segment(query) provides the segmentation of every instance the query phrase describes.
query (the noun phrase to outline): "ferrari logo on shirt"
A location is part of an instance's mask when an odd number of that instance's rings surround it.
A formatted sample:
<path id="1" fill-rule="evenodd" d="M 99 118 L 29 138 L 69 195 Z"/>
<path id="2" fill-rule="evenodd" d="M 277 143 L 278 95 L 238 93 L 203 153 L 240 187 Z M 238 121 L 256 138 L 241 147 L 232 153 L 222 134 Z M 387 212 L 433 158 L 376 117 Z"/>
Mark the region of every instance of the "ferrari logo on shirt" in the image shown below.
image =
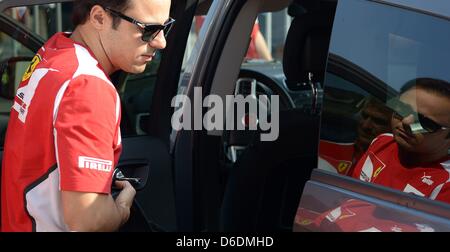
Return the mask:
<path id="1" fill-rule="evenodd" d="M 347 161 L 340 161 L 337 167 L 339 173 L 344 174 L 346 174 L 347 171 L 351 165 L 351 162 Z"/>
<path id="2" fill-rule="evenodd" d="M 30 64 L 24 74 L 22 80 L 22 82 L 28 80 L 30 78 L 36 67 L 41 61 L 42 59 L 40 55 L 38 54 L 36 54 L 33 58 Z"/>
<path id="3" fill-rule="evenodd" d="M 384 168 L 383 166 L 379 166 L 375 171 L 373 175 L 373 178 L 376 178 L 379 174 Z"/>
<path id="4" fill-rule="evenodd" d="M 309 219 L 304 219 L 300 221 L 297 223 L 304 226 L 307 226 L 313 223 L 313 221 Z"/>
<path id="5" fill-rule="evenodd" d="M 362 180 L 368 182 L 373 182 L 373 181 L 380 173 L 386 166 L 373 152 L 370 152 L 365 161 L 363 165 L 362 170 L 360 176 L 360 180 Z"/>

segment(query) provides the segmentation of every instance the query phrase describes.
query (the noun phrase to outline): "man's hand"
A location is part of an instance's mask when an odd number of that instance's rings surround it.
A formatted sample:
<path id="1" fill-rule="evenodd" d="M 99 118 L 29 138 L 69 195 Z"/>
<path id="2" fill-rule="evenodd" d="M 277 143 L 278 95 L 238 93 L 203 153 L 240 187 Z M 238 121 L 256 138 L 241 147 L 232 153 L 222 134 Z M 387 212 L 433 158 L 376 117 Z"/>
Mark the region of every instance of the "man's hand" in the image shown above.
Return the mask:
<path id="1" fill-rule="evenodd" d="M 128 220 L 130 213 L 130 209 L 134 199 L 136 192 L 134 188 L 132 186 L 128 181 L 115 181 L 115 184 L 117 188 L 122 189 L 115 201 L 115 203 L 122 217 L 122 220 L 121 225 L 123 225 Z"/>
<path id="2" fill-rule="evenodd" d="M 115 231 L 128 220 L 130 213 L 130 208 L 134 199 L 136 192 L 129 182 L 125 181 L 120 181 L 115 184 L 122 189 L 115 201 L 110 194 L 91 193 L 67 191 L 62 191 L 62 204 L 64 219 L 65 222 L 70 231 Z"/>

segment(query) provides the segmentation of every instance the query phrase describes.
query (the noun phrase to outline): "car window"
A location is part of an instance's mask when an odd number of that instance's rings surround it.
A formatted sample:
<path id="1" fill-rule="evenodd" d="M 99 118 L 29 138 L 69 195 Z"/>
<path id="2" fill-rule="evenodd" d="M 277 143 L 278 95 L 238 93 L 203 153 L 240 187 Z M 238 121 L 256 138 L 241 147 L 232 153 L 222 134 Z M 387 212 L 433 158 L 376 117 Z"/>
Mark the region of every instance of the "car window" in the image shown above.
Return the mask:
<path id="1" fill-rule="evenodd" d="M 273 77 L 275 82 L 282 86 L 285 79 L 282 67 L 284 45 L 292 18 L 287 13 L 287 8 L 286 8 L 276 12 L 268 12 L 259 14 L 256 19 L 249 37 L 249 41 L 247 51 L 242 62 L 241 69 L 248 70 L 252 72 L 261 72 Z M 275 91 L 264 88 L 267 83 L 263 83 L 260 78 L 258 78 L 253 74 L 249 74 L 241 72 L 239 78 L 253 78 L 258 81 L 256 89 L 255 88 L 257 94 L 266 95 L 270 96 L 273 93 L 268 91 Z M 250 88 L 247 82 L 242 82 L 240 88 L 234 92 L 238 94 L 248 95 L 246 94 Z"/>
<path id="2" fill-rule="evenodd" d="M 152 61 L 148 63 L 144 72 L 139 74 L 129 74 L 124 78 L 126 78 L 118 91 L 121 98 L 122 106 L 122 112 L 121 131 L 123 137 L 141 135 L 147 135 L 148 124 L 150 123 L 150 110 L 156 84 L 156 79 L 162 55 L 162 51 L 157 51 Z"/>
<path id="3" fill-rule="evenodd" d="M 5 33 L 0 31 L 0 61 L 2 62 L 12 57 L 29 56 L 33 56 L 34 54 L 31 50 Z"/>
<path id="4" fill-rule="evenodd" d="M 327 81 L 324 94 L 324 105 L 322 115 L 322 121 L 321 138 L 325 141 L 348 143 L 352 143 L 356 136 L 356 127 L 360 114 L 360 110 L 364 103 L 364 99 L 368 93 L 354 83 L 351 82 L 338 75 L 328 72 L 325 76 Z"/>
<path id="5" fill-rule="evenodd" d="M 203 15 L 195 15 L 193 19 L 190 30 L 187 42 L 186 51 L 185 49 L 184 56 L 182 66 L 182 70 L 184 73 L 184 70 L 193 51 L 198 38 L 199 33 L 204 21 L 205 16 Z"/>
<path id="6" fill-rule="evenodd" d="M 9 117 L 9 113 L 12 105 L 15 92 L 22 78 L 22 76 L 29 64 L 28 62 L 31 60 L 34 54 L 31 50 L 5 33 L 0 31 L 0 146 L 3 146 L 6 129 Z"/>
<path id="7" fill-rule="evenodd" d="M 240 112 L 233 112 L 229 111 L 227 117 L 235 117 L 240 127 L 250 130 L 224 131 L 223 136 L 226 142 L 225 153 L 228 162 L 235 163 L 244 152 L 253 135 L 250 128 L 253 125 L 257 125 L 259 120 L 257 111 L 267 111 L 270 113 L 272 95 L 274 95 L 282 89 L 285 78 L 282 67 L 283 51 L 286 38 L 291 19 L 287 12 L 287 8 L 280 11 L 263 13 L 258 15 L 255 20 L 250 35 L 249 33 L 247 51 L 243 59 L 241 66 L 241 70 L 235 83 L 234 90 L 234 95 L 241 95 L 247 99 L 248 107 L 246 104 L 245 110 Z M 287 109 L 289 101 L 281 100 L 279 109 Z M 267 104 L 258 100 L 262 96 L 268 97 Z"/>
<path id="8" fill-rule="evenodd" d="M 8 9 L 3 13 L 18 21 L 18 25 L 22 25 L 26 27 L 31 31 L 46 40 L 58 31 L 69 31 L 73 30 L 71 21 L 72 3 L 55 3 L 49 4 L 27 6 L 21 6 Z"/>
<path id="9" fill-rule="evenodd" d="M 443 196 L 448 185 L 448 142 L 450 121 L 449 90 L 450 73 L 447 68 L 450 62 L 450 22 L 446 19 L 368 1 L 340 1 L 336 14 L 330 46 L 327 73 L 325 79 L 319 154 L 319 169 L 327 170 L 368 182 L 376 183 L 405 192 L 450 203 L 450 196 Z M 431 153 L 438 153 L 439 158 L 431 158 Z M 414 172 L 407 171 L 406 167 L 415 167 Z"/>
<path id="10" fill-rule="evenodd" d="M 14 92 L 14 87 L 17 88 L 20 80 L 21 76 L 17 76 L 23 73 L 27 66 L 23 61 L 26 59 L 30 60 L 34 55 L 33 51 L 32 51 L 24 45 L 17 41 L 7 34 L 0 31 L 0 61 L 2 73 L 2 91 L 0 94 L 1 97 L 8 98 L 14 95 L 8 92 Z M 20 62 L 15 66 L 14 72 L 10 72 L 6 71 L 8 66 L 18 61 Z M 11 88 L 7 85 L 12 79 L 11 73 L 14 75 L 14 85 L 11 86 Z"/>
<path id="11" fill-rule="evenodd" d="M 255 21 L 255 24 L 250 35 L 249 42 L 249 47 L 245 57 L 244 58 L 244 62 L 248 65 L 255 64 L 259 64 L 265 61 L 275 61 L 281 63 L 283 56 L 283 52 L 285 41 L 289 27 L 292 18 L 287 13 L 287 9 L 276 12 L 271 12 L 260 14 Z M 205 17 L 202 13 L 197 14 L 193 20 L 185 54 L 182 69 L 184 69 L 188 59 L 193 49 L 199 33 L 204 21 Z M 258 45 L 263 45 L 264 49 L 259 49 L 262 47 L 256 45 L 256 40 L 258 40 Z M 256 36 L 262 36 L 257 39 Z M 271 59 L 267 58 L 268 54 Z"/>
<path id="12" fill-rule="evenodd" d="M 122 113 L 121 132 L 123 137 L 139 135 L 146 135 L 149 121 L 150 109 L 162 52 L 158 51 L 143 73 L 137 74 L 119 74 L 111 76 L 113 81 L 122 83 L 116 87 L 121 98 L 122 106 Z M 17 26 L 23 28 L 31 34 L 36 35 L 45 41 L 58 31 L 71 32 L 73 29 L 71 19 L 71 15 L 73 7 L 73 3 L 56 3 L 40 5 L 16 7 L 4 10 L 3 14 L 15 20 Z M 27 56 L 28 58 L 21 58 L 21 63 L 16 65 L 15 70 L 17 76 L 22 76 L 29 64 L 35 52 L 18 42 L 18 38 L 22 35 L 17 31 L 14 38 L 7 35 L 0 30 L 0 58 L 1 62 L 17 59 L 18 56 Z M 8 119 L 9 108 L 15 92 L 18 83 L 12 84 L 5 84 L 8 79 L 5 73 L 2 76 L 2 84 L 0 97 L 2 104 L 0 105 L 4 118 L 2 119 L 1 138 L 3 140 Z M 21 77 L 16 79 L 18 82 Z"/>
<path id="13" fill-rule="evenodd" d="M 283 53 L 285 41 L 292 18 L 287 13 L 287 8 L 283 9 L 283 10 L 275 12 L 270 12 L 259 14 L 255 21 L 250 37 L 248 49 L 244 59 L 245 62 L 250 63 L 255 63 L 267 61 L 281 62 L 283 58 Z"/>

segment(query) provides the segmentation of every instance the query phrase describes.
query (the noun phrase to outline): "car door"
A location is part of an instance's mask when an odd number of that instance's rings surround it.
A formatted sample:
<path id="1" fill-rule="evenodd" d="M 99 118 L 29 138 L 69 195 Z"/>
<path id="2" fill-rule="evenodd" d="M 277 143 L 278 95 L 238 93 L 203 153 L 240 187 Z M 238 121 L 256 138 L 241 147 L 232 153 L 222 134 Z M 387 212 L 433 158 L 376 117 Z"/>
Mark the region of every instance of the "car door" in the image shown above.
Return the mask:
<path id="1" fill-rule="evenodd" d="M 226 0 L 224 1 L 212 1 L 211 5 L 199 34 L 197 43 L 189 65 L 180 81 L 180 92 L 192 101 L 191 111 L 204 115 L 208 112 L 205 107 L 198 109 L 198 104 L 203 102 L 197 98 L 204 99 L 210 95 L 222 97 L 225 106 L 226 95 L 234 95 L 244 55 L 247 50 L 250 36 L 258 12 L 282 10 L 287 7 L 290 1 L 269 0 L 265 1 L 259 0 L 240 1 Z M 173 143 L 175 143 L 174 152 L 179 153 L 179 147 L 188 145 L 193 155 L 176 155 L 175 164 L 176 188 L 180 199 L 177 203 L 185 202 L 179 214 L 180 229 L 186 231 L 217 231 L 222 230 L 221 212 L 223 207 L 224 192 L 228 186 L 229 175 L 240 168 L 225 164 L 224 143 L 225 130 L 211 129 L 206 129 L 205 126 L 198 130 L 173 130 L 172 135 Z M 196 115 L 192 115 L 191 128 L 195 127 L 194 122 Z M 253 181 L 249 181 L 248 187 L 253 186 Z M 240 195 L 248 195 L 243 190 Z M 235 205 L 239 205 L 240 201 L 234 201 Z"/>
<path id="2" fill-rule="evenodd" d="M 397 190 L 364 181 L 363 177 L 352 178 L 352 168 L 357 162 L 361 163 L 359 149 L 366 151 L 371 142 L 378 137 L 389 136 L 391 132 L 391 111 L 387 101 L 400 94 L 402 85 L 412 79 L 425 76 L 449 81 L 450 77 L 444 65 L 448 65 L 448 58 L 450 51 L 447 34 L 450 30 L 450 24 L 448 16 L 450 9 L 441 7 L 439 14 L 431 14 L 417 6 L 406 6 L 398 1 L 338 1 L 331 39 L 325 82 L 320 137 L 318 169 L 314 169 L 309 180 L 304 187 L 294 223 L 294 231 L 387 231 L 391 232 L 413 231 L 417 232 L 440 231 L 450 231 L 450 204 L 432 199 L 433 195 L 425 198 L 423 193 L 409 184 L 402 189 Z M 378 176 L 384 169 L 390 169 L 371 152 L 367 152 L 370 158 L 366 159 L 362 168 L 372 172 L 372 178 Z M 433 185 L 425 171 L 418 185 Z M 433 10 L 437 6 L 446 6 L 443 1 L 429 5 Z M 378 21 L 373 23 L 375 17 Z"/>
<path id="3" fill-rule="evenodd" d="M 137 178 L 141 181 L 136 187 L 137 193 L 132 209 L 130 220 L 120 231 L 177 231 L 173 166 L 173 160 L 174 156 L 169 153 L 169 144 L 170 122 L 172 111 L 170 104 L 171 99 L 177 92 L 179 76 L 192 18 L 197 2 L 196 0 L 172 1 L 171 14 L 177 21 L 167 40 L 167 46 L 165 50 L 159 51 L 144 73 L 134 75 L 121 72 L 115 73 L 111 78 L 117 89 L 121 99 L 122 109 L 122 116 L 121 127 L 123 151 L 117 168 L 121 170 L 126 177 Z M 2 113 L 2 137 L 5 132 L 10 104 L 15 88 L 12 76 L 23 74 L 33 55 L 52 34 L 59 31 L 72 31 L 70 16 L 72 5 L 71 1 L 32 0 L 28 1 L 8 1 L 0 1 L 0 32 L 2 36 L 0 56 L 2 60 L 2 68 L 3 83 L 1 92 L 2 106 L 7 108 Z M 3 155 L 3 144 L 0 154 Z"/>
<path id="4" fill-rule="evenodd" d="M 292 1 L 300 6 L 291 5 L 295 23 L 300 32 L 293 28 L 293 44 L 284 46 L 293 49 L 292 65 L 286 66 L 291 74 L 314 71 L 313 76 L 323 76 L 324 94 L 320 106 L 321 122 L 297 110 L 280 116 L 280 140 L 272 145 L 254 142 L 237 163 L 231 167 L 224 166 L 223 133 L 216 130 L 186 131 L 174 132 L 173 138 L 179 145 L 188 144 L 195 154 L 185 159 L 176 160 L 175 168 L 179 185 L 186 189 L 179 195 L 188 201 L 182 217 L 184 230 L 219 230 L 232 231 L 285 230 L 311 231 L 316 218 L 328 216 L 349 220 L 355 215 L 351 210 L 343 214 L 339 205 L 344 203 L 346 208 L 356 206 L 373 213 L 371 219 L 362 217 L 357 223 L 372 223 L 384 225 L 384 229 L 369 226 L 362 231 L 388 230 L 393 231 L 448 231 L 449 217 L 449 208 L 448 204 L 365 182 L 329 171 L 318 161 L 323 141 L 341 142 L 345 150 L 356 137 L 356 127 L 360 117 L 367 117 L 361 111 L 372 97 L 385 103 L 388 98 L 398 94 L 402 82 L 415 76 L 427 75 L 448 80 L 447 62 L 448 44 L 448 17 L 427 15 L 422 12 L 373 1 Z M 233 94 L 248 39 L 242 34 L 249 34 L 257 13 L 270 5 L 274 11 L 279 7 L 285 7 L 290 3 L 278 1 L 229 1 L 213 2 L 212 9 L 205 22 L 212 28 L 204 31 L 209 34 L 209 44 L 205 43 L 199 49 L 197 62 L 206 61 L 200 64 L 182 80 L 189 98 L 194 99 L 193 87 L 204 87 L 203 95 L 212 94 L 222 96 Z M 335 162 L 337 168 L 344 171 L 348 163 Z M 299 76 L 304 79 L 293 79 L 295 85 L 306 82 L 306 76 Z M 297 34 L 306 40 L 316 43 L 296 42 Z M 178 169 L 178 165 L 188 163 L 189 167 Z M 332 31 L 331 38 L 326 33 L 328 26 Z M 308 31 L 301 29 L 302 25 L 310 27 Z M 416 34 L 412 26 L 421 28 Z M 424 183 L 432 183 L 424 176 Z M 437 58 L 439 63 L 430 65 Z M 373 20 L 383 20 L 374 24 Z M 437 33 L 443 36 L 436 39 Z M 437 28 L 441 32 L 433 33 Z M 286 128 L 281 128 L 284 121 Z"/>

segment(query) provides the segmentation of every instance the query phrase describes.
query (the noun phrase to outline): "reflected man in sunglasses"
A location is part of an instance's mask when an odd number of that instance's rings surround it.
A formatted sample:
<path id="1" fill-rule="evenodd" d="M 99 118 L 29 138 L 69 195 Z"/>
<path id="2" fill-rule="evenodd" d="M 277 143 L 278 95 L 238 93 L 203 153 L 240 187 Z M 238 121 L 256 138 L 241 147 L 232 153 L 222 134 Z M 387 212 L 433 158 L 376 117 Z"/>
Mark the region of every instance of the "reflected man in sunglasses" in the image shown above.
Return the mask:
<path id="1" fill-rule="evenodd" d="M 402 87 L 399 98 L 390 100 L 387 104 L 393 111 L 391 119 L 392 134 L 382 134 L 373 141 L 368 150 L 357 164 L 352 175 L 354 177 L 367 182 L 372 182 L 417 195 L 450 203 L 450 159 L 449 155 L 450 141 L 450 83 L 442 80 L 427 78 L 418 78 L 408 82 Z"/>

